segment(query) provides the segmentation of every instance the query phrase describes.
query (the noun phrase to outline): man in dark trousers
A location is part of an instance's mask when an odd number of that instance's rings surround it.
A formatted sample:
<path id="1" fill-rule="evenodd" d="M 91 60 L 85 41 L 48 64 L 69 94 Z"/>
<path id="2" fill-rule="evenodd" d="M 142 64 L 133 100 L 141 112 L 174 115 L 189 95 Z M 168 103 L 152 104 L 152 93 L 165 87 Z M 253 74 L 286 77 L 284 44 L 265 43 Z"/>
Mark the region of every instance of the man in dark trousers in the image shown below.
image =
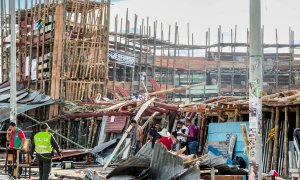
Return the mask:
<path id="1" fill-rule="evenodd" d="M 49 128 L 48 124 L 47 123 L 43 123 L 40 127 L 41 131 L 34 136 L 34 138 L 32 150 L 32 155 L 35 150 L 36 154 L 36 157 L 38 161 L 39 171 L 39 180 L 48 180 L 50 172 L 51 172 L 51 166 L 53 151 L 53 147 L 57 152 L 58 154 L 61 158 L 61 153 L 58 145 L 52 134 L 48 132 Z"/>

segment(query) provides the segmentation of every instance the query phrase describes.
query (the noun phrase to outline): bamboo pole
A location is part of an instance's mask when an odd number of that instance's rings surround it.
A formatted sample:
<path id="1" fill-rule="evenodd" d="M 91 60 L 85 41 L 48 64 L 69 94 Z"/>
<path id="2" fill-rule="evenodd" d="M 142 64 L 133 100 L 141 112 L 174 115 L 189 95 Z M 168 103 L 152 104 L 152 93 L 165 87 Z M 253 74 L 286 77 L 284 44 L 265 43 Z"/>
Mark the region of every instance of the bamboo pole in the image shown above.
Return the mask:
<path id="1" fill-rule="evenodd" d="M 268 154 L 267 165 L 267 172 L 270 172 L 272 167 L 272 163 L 273 151 L 274 140 L 270 139 L 269 142 Z M 270 131 L 273 127 L 274 128 L 275 112 L 275 108 L 272 108 L 270 123 Z"/>
<path id="2" fill-rule="evenodd" d="M 279 120 L 280 116 L 280 112 L 279 107 L 276 107 L 275 124 L 275 133 L 274 142 L 273 163 L 273 168 L 274 170 L 278 170 L 279 154 L 279 135 L 280 121 L 279 123 L 280 119 Z"/>
<path id="3" fill-rule="evenodd" d="M 285 107 L 285 113 L 284 130 L 284 177 L 288 177 L 289 175 L 289 148 L 288 131 L 289 130 L 288 123 L 289 118 L 288 116 L 289 110 L 288 112 L 288 107 Z"/>

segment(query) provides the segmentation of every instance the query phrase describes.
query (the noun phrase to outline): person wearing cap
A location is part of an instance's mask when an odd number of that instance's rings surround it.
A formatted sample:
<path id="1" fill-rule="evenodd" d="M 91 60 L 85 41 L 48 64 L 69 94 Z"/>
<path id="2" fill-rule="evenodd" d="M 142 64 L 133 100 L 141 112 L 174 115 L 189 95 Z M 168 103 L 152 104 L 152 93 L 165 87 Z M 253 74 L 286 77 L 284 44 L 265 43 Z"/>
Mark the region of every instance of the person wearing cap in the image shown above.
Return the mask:
<path id="1" fill-rule="evenodd" d="M 163 128 L 165 129 L 161 129 L 163 130 L 157 133 L 159 133 L 161 137 L 157 142 L 157 143 L 161 143 L 164 144 L 168 151 L 170 151 L 172 148 L 172 144 L 175 144 L 177 141 L 177 134 L 178 133 L 174 132 L 171 134 L 169 133 L 167 129 Z"/>
<path id="2" fill-rule="evenodd" d="M 51 165 L 53 152 L 53 148 L 55 149 L 60 157 L 61 158 L 62 156 L 57 143 L 55 139 L 52 134 L 48 132 L 49 128 L 48 124 L 47 123 L 43 123 L 40 127 L 41 131 L 34 136 L 34 139 L 32 147 L 32 155 L 35 150 L 36 154 L 36 157 L 38 161 L 39 173 L 39 179 L 42 180 L 48 180 L 50 172 L 51 172 Z"/>

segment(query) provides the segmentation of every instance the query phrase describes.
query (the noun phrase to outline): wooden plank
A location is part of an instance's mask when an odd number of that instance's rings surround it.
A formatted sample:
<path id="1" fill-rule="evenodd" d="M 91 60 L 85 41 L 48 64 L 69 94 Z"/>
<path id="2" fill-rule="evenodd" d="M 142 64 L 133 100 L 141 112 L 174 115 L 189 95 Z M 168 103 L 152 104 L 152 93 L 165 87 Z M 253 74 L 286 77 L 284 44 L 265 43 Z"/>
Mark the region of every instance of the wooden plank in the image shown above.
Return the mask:
<path id="1" fill-rule="evenodd" d="M 269 142 L 268 156 L 267 165 L 267 172 L 270 172 L 272 165 L 273 149 L 274 140 L 272 139 L 270 139 Z M 274 128 L 275 114 L 275 108 L 272 108 L 270 123 L 270 129 Z"/>
<path id="2" fill-rule="evenodd" d="M 242 131 L 243 141 L 244 139 L 245 148 L 247 155 L 248 157 L 249 155 L 249 140 L 247 131 L 246 126 L 245 124 L 241 124 Z"/>
<path id="3" fill-rule="evenodd" d="M 287 177 L 288 179 L 289 173 L 289 150 L 288 146 L 289 146 L 288 136 L 289 126 L 288 128 L 289 123 L 288 122 L 289 118 L 288 116 L 289 110 L 288 112 L 288 107 L 285 107 L 285 113 L 284 130 L 284 177 Z"/>
<path id="4" fill-rule="evenodd" d="M 280 112 L 279 107 L 276 107 L 275 124 L 275 132 L 274 143 L 273 160 L 273 168 L 271 169 L 278 170 L 279 156 L 279 138 L 280 122 Z"/>
<path id="5" fill-rule="evenodd" d="M 52 99 L 57 100 L 60 98 L 60 90 L 61 66 L 62 62 L 63 44 L 63 35 L 64 19 L 64 5 L 59 3 L 56 7 L 55 22 L 55 31 L 53 52 L 52 75 L 51 80 L 52 78 L 51 85 L 51 90 L 50 95 Z M 50 106 L 50 111 L 49 118 L 51 118 L 54 116 L 58 115 L 58 105 L 54 105 Z"/>
<path id="6" fill-rule="evenodd" d="M 104 166 L 103 169 L 104 170 L 106 169 L 112 160 L 112 159 L 116 154 L 119 149 L 126 138 L 129 132 L 131 131 L 132 127 L 131 125 L 130 125 L 125 132 L 120 140 L 118 144 L 110 156 L 108 160 Z M 156 98 L 153 98 L 149 100 L 143 104 L 139 110 L 134 118 L 138 123 L 140 119 L 140 118 L 143 113 L 147 108 L 155 99 Z"/>
<path id="7" fill-rule="evenodd" d="M 242 180 L 247 176 L 241 175 L 216 175 L 214 176 L 215 180 Z M 202 179 L 207 180 L 211 180 L 211 176 L 206 176 Z"/>
<path id="8" fill-rule="evenodd" d="M 231 134 L 230 137 L 229 145 L 228 152 L 229 158 L 232 159 L 233 157 L 233 153 L 236 142 L 237 136 L 236 134 Z"/>

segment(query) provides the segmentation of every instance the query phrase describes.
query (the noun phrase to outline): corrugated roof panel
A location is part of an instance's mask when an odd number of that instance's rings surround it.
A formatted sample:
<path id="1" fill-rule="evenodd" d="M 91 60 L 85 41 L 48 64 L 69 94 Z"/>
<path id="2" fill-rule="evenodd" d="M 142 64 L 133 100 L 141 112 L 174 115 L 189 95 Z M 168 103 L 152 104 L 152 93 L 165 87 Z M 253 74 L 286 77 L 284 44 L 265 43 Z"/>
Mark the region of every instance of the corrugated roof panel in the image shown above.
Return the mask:
<path id="1" fill-rule="evenodd" d="M 105 128 L 105 132 L 122 133 L 124 127 L 126 122 L 126 117 L 128 116 L 112 116 L 108 118 L 106 124 Z"/>
<path id="2" fill-rule="evenodd" d="M 42 94 L 41 93 L 37 91 L 33 91 L 17 89 L 19 90 L 17 93 L 17 97 L 16 97 L 18 102 L 17 105 L 17 114 L 19 114 L 38 107 L 49 105 L 54 103 L 54 102 L 49 96 Z M 9 91 L 5 94 L 0 94 L 0 123 L 8 119 L 9 119 L 10 113 L 10 105 L 9 101 L 10 96 Z M 0 92 L 7 88 L 9 89 L 11 87 L 3 87 L 3 83 L 0 86 Z M 24 102 L 22 103 L 19 102 Z"/>

